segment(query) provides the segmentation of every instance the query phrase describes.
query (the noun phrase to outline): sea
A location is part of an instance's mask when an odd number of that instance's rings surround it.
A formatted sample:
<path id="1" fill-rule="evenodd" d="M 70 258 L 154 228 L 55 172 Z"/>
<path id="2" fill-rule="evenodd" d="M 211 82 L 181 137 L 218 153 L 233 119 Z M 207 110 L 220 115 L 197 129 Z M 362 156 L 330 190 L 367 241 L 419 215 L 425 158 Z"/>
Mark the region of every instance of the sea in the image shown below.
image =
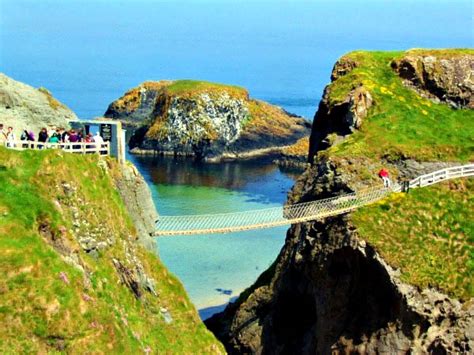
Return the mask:
<path id="1" fill-rule="evenodd" d="M 288 111 L 312 120 L 333 66 L 340 56 L 353 50 L 403 50 L 411 48 L 472 48 L 474 43 L 473 4 L 471 0 L 371 0 L 367 1 L 321 0 L 275 0 L 271 1 L 203 0 L 156 1 L 148 0 L 0 0 L 0 72 L 35 87 L 45 87 L 83 119 L 101 117 L 110 103 L 145 80 L 182 79 L 204 80 L 244 86 L 252 97 L 283 107 Z M 299 173 L 278 168 L 269 160 L 215 164 L 196 163 L 188 160 L 129 156 L 148 181 L 159 213 L 169 215 L 241 211 L 276 206 L 284 202 Z M 274 229 L 228 234 L 158 239 L 158 255 L 169 269 L 179 277 L 203 319 L 212 315 L 254 282 L 260 273 L 270 266 L 280 251 L 285 239 L 286 226 Z"/>

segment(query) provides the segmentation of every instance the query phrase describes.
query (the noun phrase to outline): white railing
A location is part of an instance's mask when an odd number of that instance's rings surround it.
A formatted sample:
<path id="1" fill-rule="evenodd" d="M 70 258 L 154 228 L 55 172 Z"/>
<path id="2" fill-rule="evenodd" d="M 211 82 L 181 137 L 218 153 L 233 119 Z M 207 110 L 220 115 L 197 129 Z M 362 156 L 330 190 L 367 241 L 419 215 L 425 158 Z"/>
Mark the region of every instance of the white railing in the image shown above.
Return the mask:
<path id="1" fill-rule="evenodd" d="M 27 141 L 11 141 L 9 142 L 5 142 L 5 147 L 16 150 L 26 150 L 30 149 L 35 150 L 54 149 L 58 149 L 67 152 L 79 154 L 89 154 L 96 153 L 102 155 L 110 155 L 110 143 L 108 142 L 101 143 L 87 142 L 82 142 L 54 143 L 47 142 Z"/>
<path id="2" fill-rule="evenodd" d="M 430 173 L 422 175 L 410 181 L 409 184 L 410 188 L 414 188 L 427 186 L 446 180 L 450 179 L 463 177 L 474 176 L 474 164 L 467 164 L 467 165 L 451 167 L 440 170 Z"/>

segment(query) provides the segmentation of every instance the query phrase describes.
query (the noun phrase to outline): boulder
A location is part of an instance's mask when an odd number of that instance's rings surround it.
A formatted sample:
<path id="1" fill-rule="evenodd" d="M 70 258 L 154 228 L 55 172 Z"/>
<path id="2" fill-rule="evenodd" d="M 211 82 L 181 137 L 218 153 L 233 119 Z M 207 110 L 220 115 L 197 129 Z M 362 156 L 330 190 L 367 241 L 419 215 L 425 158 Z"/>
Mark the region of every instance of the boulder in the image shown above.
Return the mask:
<path id="1" fill-rule="evenodd" d="M 4 74 L 0 73 L 0 123 L 7 127 L 12 126 L 18 139 L 24 129 L 31 130 L 37 135 L 41 128 L 51 125 L 57 127 L 69 128 L 69 121 L 75 121 L 79 119 L 70 109 L 53 97 L 51 93 L 45 88 L 36 89 L 26 84 L 14 80 Z"/>
<path id="2" fill-rule="evenodd" d="M 391 65 L 405 81 L 406 84 L 416 89 L 427 96 L 435 98 L 447 103 L 455 107 L 461 107 L 474 108 L 474 54 L 460 52 L 447 55 L 441 55 L 437 52 L 435 56 L 428 52 L 413 50 L 402 57 L 393 61 Z"/>

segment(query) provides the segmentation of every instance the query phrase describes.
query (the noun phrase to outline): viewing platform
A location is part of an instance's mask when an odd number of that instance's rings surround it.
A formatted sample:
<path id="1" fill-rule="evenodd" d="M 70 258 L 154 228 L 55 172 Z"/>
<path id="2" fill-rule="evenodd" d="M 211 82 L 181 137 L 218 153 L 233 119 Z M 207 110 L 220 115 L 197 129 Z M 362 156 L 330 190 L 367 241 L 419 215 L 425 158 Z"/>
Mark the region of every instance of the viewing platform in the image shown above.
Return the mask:
<path id="1" fill-rule="evenodd" d="M 67 138 L 65 142 L 42 142 L 35 140 L 20 140 L 16 139 L 12 141 L 6 141 L 0 144 L 0 146 L 4 146 L 9 149 L 20 150 L 44 150 L 55 149 L 70 153 L 81 154 L 97 154 L 103 156 L 110 156 L 116 158 L 122 165 L 126 159 L 126 132 L 122 127 L 122 122 L 105 119 L 96 119 L 92 120 L 70 121 L 69 124 L 71 129 L 77 132 L 83 132 L 82 140 L 77 142 L 69 142 Z M 84 137 L 89 134 L 93 140 L 93 133 L 99 134 L 101 139 L 97 142 L 85 142 Z"/>

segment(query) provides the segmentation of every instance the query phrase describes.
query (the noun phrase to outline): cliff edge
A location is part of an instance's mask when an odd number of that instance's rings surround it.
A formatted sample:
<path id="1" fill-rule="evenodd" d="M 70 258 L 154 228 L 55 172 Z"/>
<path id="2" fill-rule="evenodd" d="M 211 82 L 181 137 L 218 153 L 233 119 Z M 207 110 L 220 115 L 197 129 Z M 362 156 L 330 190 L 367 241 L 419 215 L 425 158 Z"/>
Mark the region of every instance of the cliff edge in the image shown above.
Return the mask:
<path id="1" fill-rule="evenodd" d="M 393 195 L 378 203 L 347 214 L 292 226 L 288 231 L 285 244 L 276 261 L 257 281 L 223 312 L 205 321 L 208 326 L 225 345 L 229 353 L 281 354 L 374 353 L 469 353 L 474 350 L 474 289 L 472 285 L 474 243 L 472 231 L 474 184 L 471 180 L 454 180 L 443 184 Z M 336 64 L 314 120 L 309 151 L 310 166 L 296 183 L 289 196 L 289 203 L 310 201 L 359 190 L 379 183 L 377 173 L 383 166 L 390 171 L 392 179 L 401 182 L 427 172 L 474 159 L 474 115 L 465 92 L 471 85 L 474 54 L 473 50 L 417 50 L 404 52 L 353 52 L 341 58 Z M 400 64 L 414 56 L 436 67 L 438 84 L 447 94 L 439 95 L 430 82 L 429 65 L 414 65 L 426 84 L 410 84 Z M 456 80 L 450 75 L 456 71 Z"/>

